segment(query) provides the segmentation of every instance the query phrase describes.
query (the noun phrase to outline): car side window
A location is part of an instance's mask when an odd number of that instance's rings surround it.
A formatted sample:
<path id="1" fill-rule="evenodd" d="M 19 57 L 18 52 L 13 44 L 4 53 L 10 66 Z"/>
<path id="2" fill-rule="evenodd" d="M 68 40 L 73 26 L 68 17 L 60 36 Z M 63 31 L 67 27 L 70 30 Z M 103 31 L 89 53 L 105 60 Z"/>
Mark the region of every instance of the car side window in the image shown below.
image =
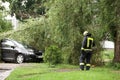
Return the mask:
<path id="1" fill-rule="evenodd" d="M 3 44 L 3 45 L 7 47 L 8 46 L 14 46 L 16 45 L 12 42 L 8 40 L 5 41 L 1 43 Z"/>

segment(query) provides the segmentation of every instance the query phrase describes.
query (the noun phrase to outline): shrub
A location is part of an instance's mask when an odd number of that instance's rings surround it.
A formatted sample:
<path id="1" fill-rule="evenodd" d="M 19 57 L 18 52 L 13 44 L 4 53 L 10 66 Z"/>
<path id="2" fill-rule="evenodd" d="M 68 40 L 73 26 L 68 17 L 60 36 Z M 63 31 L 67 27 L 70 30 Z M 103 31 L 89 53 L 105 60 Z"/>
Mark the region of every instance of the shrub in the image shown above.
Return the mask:
<path id="1" fill-rule="evenodd" d="M 44 57 L 44 61 L 48 63 L 50 64 L 48 65 L 55 65 L 59 63 L 61 63 L 62 60 L 61 53 L 60 49 L 56 46 L 55 45 L 51 45 L 51 46 L 46 48 L 45 50 Z"/>
<path id="2" fill-rule="evenodd" d="M 120 63 L 114 63 L 113 69 L 114 67 L 116 70 L 120 69 Z"/>
<path id="3" fill-rule="evenodd" d="M 3 32 L 8 31 L 12 29 L 12 26 L 10 22 L 5 20 L 0 19 L 0 32 Z"/>
<path id="4" fill-rule="evenodd" d="M 110 67 L 116 70 L 120 70 L 120 63 L 116 63 L 110 62 L 105 66 Z"/>

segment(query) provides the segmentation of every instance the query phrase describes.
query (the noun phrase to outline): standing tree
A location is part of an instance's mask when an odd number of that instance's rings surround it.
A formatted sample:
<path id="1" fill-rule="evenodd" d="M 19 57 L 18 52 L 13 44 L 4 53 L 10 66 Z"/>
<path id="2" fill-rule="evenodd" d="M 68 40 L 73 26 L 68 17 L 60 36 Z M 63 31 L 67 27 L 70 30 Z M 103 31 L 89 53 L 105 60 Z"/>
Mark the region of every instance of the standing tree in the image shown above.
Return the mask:
<path id="1" fill-rule="evenodd" d="M 101 2 L 100 2 L 102 5 L 101 12 L 102 12 L 101 16 L 102 22 L 102 24 L 105 24 L 103 25 L 108 27 L 107 31 L 108 29 L 108 32 L 110 32 L 112 36 L 113 41 L 114 39 L 115 44 L 114 53 L 114 57 L 113 62 L 117 62 L 120 63 L 120 12 L 119 14 L 120 10 L 120 1 L 118 0 L 101 0 Z"/>
<path id="2" fill-rule="evenodd" d="M 109 27 L 115 43 L 115 48 L 114 57 L 113 61 L 116 62 L 120 63 L 120 12 L 119 14 L 120 10 L 120 1 L 118 0 L 113 1 L 111 0 L 111 3 L 109 5 L 114 13 L 113 17 L 114 16 L 113 20 L 114 19 L 113 23 L 111 20 L 111 25 Z M 110 9 L 109 12 L 111 11 Z M 112 5 L 112 6 L 111 7 L 111 5 Z M 112 7 L 113 7 L 113 8 L 112 9 Z"/>

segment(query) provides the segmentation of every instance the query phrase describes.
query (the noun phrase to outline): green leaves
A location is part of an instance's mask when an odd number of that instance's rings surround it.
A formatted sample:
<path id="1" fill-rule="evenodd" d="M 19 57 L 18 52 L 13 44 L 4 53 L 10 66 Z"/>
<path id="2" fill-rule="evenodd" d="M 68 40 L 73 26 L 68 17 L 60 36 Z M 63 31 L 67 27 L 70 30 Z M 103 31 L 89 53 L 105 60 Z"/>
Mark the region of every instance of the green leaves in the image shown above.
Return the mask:
<path id="1" fill-rule="evenodd" d="M 4 32 L 8 31 L 12 29 L 12 25 L 9 21 L 5 20 L 4 21 L 1 17 L 0 19 L 0 32 Z"/>
<path id="2" fill-rule="evenodd" d="M 44 61 L 49 63 L 50 67 L 52 65 L 57 65 L 55 64 L 61 63 L 62 59 L 61 51 L 60 50 L 57 46 L 53 45 L 50 46 L 45 49 L 44 57 Z"/>

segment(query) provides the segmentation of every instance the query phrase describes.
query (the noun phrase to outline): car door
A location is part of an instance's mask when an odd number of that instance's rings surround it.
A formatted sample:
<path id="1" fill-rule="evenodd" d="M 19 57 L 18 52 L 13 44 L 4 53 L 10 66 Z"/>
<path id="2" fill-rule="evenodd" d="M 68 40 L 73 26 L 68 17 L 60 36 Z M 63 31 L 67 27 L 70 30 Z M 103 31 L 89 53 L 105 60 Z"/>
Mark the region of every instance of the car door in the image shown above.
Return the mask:
<path id="1" fill-rule="evenodd" d="M 10 40 L 5 40 L 1 43 L 2 47 L 1 51 L 2 53 L 2 57 L 4 58 L 13 60 L 15 56 L 15 54 L 17 51 L 15 49 L 16 45 Z"/>

